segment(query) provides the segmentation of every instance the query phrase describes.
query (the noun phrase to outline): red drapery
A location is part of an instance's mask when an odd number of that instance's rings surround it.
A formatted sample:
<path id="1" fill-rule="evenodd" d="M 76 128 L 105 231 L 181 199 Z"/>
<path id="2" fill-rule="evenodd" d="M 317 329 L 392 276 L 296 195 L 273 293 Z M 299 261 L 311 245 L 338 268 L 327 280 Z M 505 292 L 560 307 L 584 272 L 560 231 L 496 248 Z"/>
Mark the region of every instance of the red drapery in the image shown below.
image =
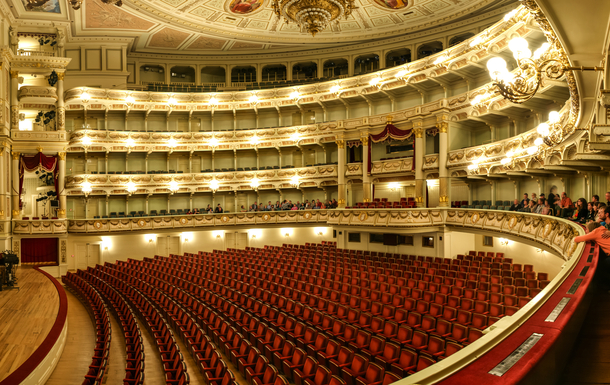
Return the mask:
<path id="1" fill-rule="evenodd" d="M 403 130 L 399 129 L 390 123 L 386 125 L 383 131 L 375 135 L 371 134 L 370 137 L 371 141 L 375 143 L 381 142 L 386 140 L 389 138 L 400 141 L 403 141 L 409 138 L 412 134 L 412 129 L 407 130 Z"/>
<path id="2" fill-rule="evenodd" d="M 32 156 L 21 155 L 19 167 L 19 196 L 21 196 L 23 188 L 24 173 L 27 172 L 44 171 L 53 173 L 54 186 L 58 197 L 59 197 L 58 184 L 58 166 L 57 162 L 58 158 L 55 156 L 47 156 L 40 152 Z M 20 199 L 20 208 L 22 207 L 22 203 Z"/>
<path id="3" fill-rule="evenodd" d="M 404 130 L 399 129 L 389 122 L 381 133 L 374 135 L 370 134 L 371 145 L 369 145 L 368 150 L 368 173 L 370 174 L 372 167 L 371 153 L 372 143 L 378 143 L 390 139 L 401 141 L 405 140 L 412 136 L 412 129 Z M 415 143 L 413 143 L 413 155 L 412 170 L 416 169 L 415 168 Z"/>
<path id="4" fill-rule="evenodd" d="M 25 238 L 21 240 L 21 263 L 58 264 L 58 238 Z"/>

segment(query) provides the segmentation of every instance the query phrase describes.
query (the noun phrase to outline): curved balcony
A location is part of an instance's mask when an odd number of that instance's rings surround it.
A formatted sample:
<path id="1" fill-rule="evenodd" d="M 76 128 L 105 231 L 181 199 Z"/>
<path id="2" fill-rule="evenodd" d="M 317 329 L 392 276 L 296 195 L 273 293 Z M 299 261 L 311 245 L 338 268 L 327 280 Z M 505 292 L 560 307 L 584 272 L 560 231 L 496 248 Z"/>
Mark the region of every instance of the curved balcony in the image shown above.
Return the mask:
<path id="1" fill-rule="evenodd" d="M 81 95 L 86 92 L 87 96 L 85 102 L 91 105 L 102 104 L 114 108 L 118 107 L 117 102 L 126 101 L 130 96 L 129 109 L 143 109 L 145 105 L 154 105 L 157 109 L 162 102 L 166 107 L 168 102 L 174 102 L 171 108 L 188 110 L 186 104 L 199 104 L 196 110 L 234 110 L 283 107 L 300 103 L 325 102 L 375 93 L 386 93 L 390 90 L 429 80 L 438 86 L 445 87 L 451 81 L 443 77 L 449 73 L 471 67 L 463 76 L 472 77 L 485 72 L 479 68 L 483 62 L 508 46 L 508 38 L 517 35 L 524 37 L 532 33 L 540 33 L 534 23 L 533 17 L 522 6 L 512 16 L 496 23 L 477 35 L 439 53 L 407 64 L 368 74 L 312 84 L 298 86 L 298 97 L 293 96 L 296 88 L 292 86 L 267 90 L 258 90 L 238 92 L 203 93 L 143 92 L 139 91 L 103 90 L 85 87 L 66 91 L 66 101 L 77 101 L 82 103 Z M 77 109 L 77 103 L 67 109 Z M 257 96 L 255 102 L 251 99 L 253 95 Z M 372 79 L 380 79 L 372 84 Z M 129 108 L 126 103 L 122 109 Z"/>
<path id="2" fill-rule="evenodd" d="M 19 89 L 18 94 L 18 98 L 20 102 L 41 103 L 55 103 L 58 99 L 57 93 L 55 87 L 31 86 L 24 86 Z"/>
<path id="3" fill-rule="evenodd" d="M 54 234 L 68 234 L 68 223 L 66 219 L 27 219 L 25 218 L 20 220 L 13 220 L 13 233 L 20 235 Z"/>
<path id="4" fill-rule="evenodd" d="M 506 317 L 484 330 L 482 337 L 442 361 L 442 365 L 434 365 L 402 380 L 406 383 L 434 383 L 451 376 L 481 376 L 498 364 L 498 350 L 507 356 L 521 344 L 525 338 L 533 333 L 539 333 L 552 342 L 557 341 L 560 333 L 568 332 L 569 320 L 578 311 L 584 311 L 579 305 L 595 271 L 596 249 L 583 243 L 577 244 L 572 242 L 573 236 L 585 234 L 580 225 L 560 218 L 515 212 L 510 213 L 486 210 L 444 209 L 369 209 L 365 210 L 300 211 L 199 215 L 188 215 L 169 217 L 74 220 L 69 220 L 69 233 L 106 234 L 129 231 L 147 232 L 167 230 L 176 231 L 191 231 L 199 229 L 229 230 L 237 226 L 248 227 L 274 227 L 279 225 L 320 226 L 328 225 L 341 229 L 410 229 L 418 231 L 425 229 L 432 231 L 443 227 L 460 232 L 471 232 L 501 237 L 522 242 L 552 253 L 557 259 L 554 263 L 563 265 L 560 271 L 540 293 L 510 317 Z M 531 363 L 540 361 L 547 355 L 554 356 L 554 343 L 545 343 L 542 348 L 530 351 L 527 359 L 517 359 L 512 370 L 536 371 L 536 366 Z M 566 296 L 574 300 L 574 306 L 567 307 L 550 322 L 548 317 Z M 585 250 L 590 257 L 585 259 Z M 486 369 L 477 369 L 480 364 Z M 469 365 L 477 361 L 476 367 Z"/>
<path id="5" fill-rule="evenodd" d="M 70 176 L 66 178 L 66 187 L 69 195 L 82 195 L 81 184 L 86 181 L 90 183 L 93 190 L 92 195 L 103 194 L 127 194 L 126 187 L 127 183 L 133 182 L 137 189 L 134 194 L 170 193 L 169 185 L 173 180 L 179 184 L 179 189 L 175 193 L 248 190 L 252 190 L 251 181 L 256 178 L 259 182 L 257 189 L 262 190 L 275 190 L 285 188 L 297 188 L 317 187 L 336 184 L 338 174 L 337 165 L 332 165 L 250 171 L 162 174 L 123 174 L 119 175 L 93 174 Z M 218 182 L 218 190 L 213 190 L 210 184 L 214 180 Z"/>

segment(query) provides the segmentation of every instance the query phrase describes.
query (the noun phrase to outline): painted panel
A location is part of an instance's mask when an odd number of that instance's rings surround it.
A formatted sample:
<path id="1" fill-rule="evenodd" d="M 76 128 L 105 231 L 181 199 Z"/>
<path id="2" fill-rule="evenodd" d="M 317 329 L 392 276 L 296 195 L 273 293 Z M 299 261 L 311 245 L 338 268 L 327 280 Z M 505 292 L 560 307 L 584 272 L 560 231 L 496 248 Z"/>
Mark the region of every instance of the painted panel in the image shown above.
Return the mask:
<path id="1" fill-rule="evenodd" d="M 86 52 L 86 64 L 85 66 L 86 70 L 101 70 L 101 51 L 98 49 L 87 49 Z"/>
<path id="2" fill-rule="evenodd" d="M 117 49 L 108 49 L 106 52 L 106 69 L 109 70 L 118 70 L 118 71 L 122 70 L 122 51 Z"/>

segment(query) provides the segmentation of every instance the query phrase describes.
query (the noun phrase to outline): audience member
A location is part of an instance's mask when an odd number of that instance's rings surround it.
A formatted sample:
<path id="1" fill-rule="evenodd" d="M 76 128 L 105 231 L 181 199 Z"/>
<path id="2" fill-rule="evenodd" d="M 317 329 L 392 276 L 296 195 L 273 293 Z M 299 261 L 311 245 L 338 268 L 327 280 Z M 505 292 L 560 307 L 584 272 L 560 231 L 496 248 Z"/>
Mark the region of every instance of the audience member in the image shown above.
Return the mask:
<path id="1" fill-rule="evenodd" d="M 546 200 L 543 198 L 539 198 L 535 209 L 533 212 L 538 214 L 542 214 L 542 210 L 544 209 Z"/>
<path id="2" fill-rule="evenodd" d="M 592 202 L 594 203 L 599 202 L 599 196 L 597 195 L 593 195 L 591 201 Z"/>
<path id="3" fill-rule="evenodd" d="M 561 195 L 561 200 L 560 204 L 561 212 L 560 216 L 566 218 L 571 216 L 573 212 L 574 207 L 572 201 L 567 195 L 564 191 Z"/>
<path id="4" fill-rule="evenodd" d="M 579 198 L 577 201 L 575 210 L 574 211 L 573 220 L 583 223 L 585 222 L 588 214 L 587 206 L 587 202 L 585 198 Z"/>
<path id="5" fill-rule="evenodd" d="M 523 207 L 521 203 L 520 203 L 518 199 L 515 199 L 512 205 L 510 206 L 509 211 L 520 211 Z"/>
<path id="6" fill-rule="evenodd" d="M 224 212 L 223 209 L 220 204 L 218 204 L 214 211 L 214 213 L 222 213 Z"/>
<path id="7" fill-rule="evenodd" d="M 526 193 L 523 194 L 523 199 L 520 204 L 521 205 L 521 209 L 525 208 L 529 205 L 530 199 L 529 201 L 528 194 Z"/>
<path id="8" fill-rule="evenodd" d="M 555 201 L 558 196 L 557 193 L 557 187 L 554 185 L 553 185 L 550 190 L 550 192 L 547 200 L 548 200 L 551 206 L 553 206 L 555 205 Z"/>
<path id="9" fill-rule="evenodd" d="M 606 192 L 605 194 L 605 198 L 607 202 L 606 204 L 609 206 L 610 206 L 610 192 Z"/>
<path id="10" fill-rule="evenodd" d="M 603 206 L 598 209 L 598 222 L 599 222 L 601 226 L 606 226 L 607 223 L 610 222 L 608 219 L 610 213 L 605 212 L 608 210 L 608 206 Z"/>
<path id="11" fill-rule="evenodd" d="M 591 221 L 595 221 L 597 216 L 597 211 L 596 209 L 597 205 L 593 202 L 589 202 L 588 205 L 588 214 L 586 220 L 587 222 Z"/>

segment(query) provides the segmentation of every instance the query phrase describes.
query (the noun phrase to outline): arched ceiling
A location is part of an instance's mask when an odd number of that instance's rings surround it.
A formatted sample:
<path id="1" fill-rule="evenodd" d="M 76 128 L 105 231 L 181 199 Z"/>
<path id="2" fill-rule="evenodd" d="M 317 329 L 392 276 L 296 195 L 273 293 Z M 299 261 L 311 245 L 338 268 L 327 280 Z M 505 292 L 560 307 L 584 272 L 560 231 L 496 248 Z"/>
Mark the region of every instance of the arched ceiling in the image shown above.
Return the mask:
<path id="1" fill-rule="evenodd" d="M 85 0 L 80 10 L 74 11 L 68 5 L 66 0 L 50 0 L 42 7 L 27 11 L 24 6 L 25 0 L 0 0 L 7 1 L 18 19 L 63 20 L 72 22 L 71 37 L 125 37 L 133 39 L 132 50 L 139 52 L 155 52 L 193 54 L 224 51 L 249 53 L 262 50 L 296 50 L 318 48 L 325 48 L 377 41 L 426 30 L 486 14 L 512 3 L 517 4 L 516 0 L 355 0 L 357 8 L 347 20 L 342 20 L 331 28 L 313 37 L 298 30 L 296 24 L 287 24 L 277 18 L 273 12 L 270 0 L 124 0 L 121 8 L 95 0 Z"/>

